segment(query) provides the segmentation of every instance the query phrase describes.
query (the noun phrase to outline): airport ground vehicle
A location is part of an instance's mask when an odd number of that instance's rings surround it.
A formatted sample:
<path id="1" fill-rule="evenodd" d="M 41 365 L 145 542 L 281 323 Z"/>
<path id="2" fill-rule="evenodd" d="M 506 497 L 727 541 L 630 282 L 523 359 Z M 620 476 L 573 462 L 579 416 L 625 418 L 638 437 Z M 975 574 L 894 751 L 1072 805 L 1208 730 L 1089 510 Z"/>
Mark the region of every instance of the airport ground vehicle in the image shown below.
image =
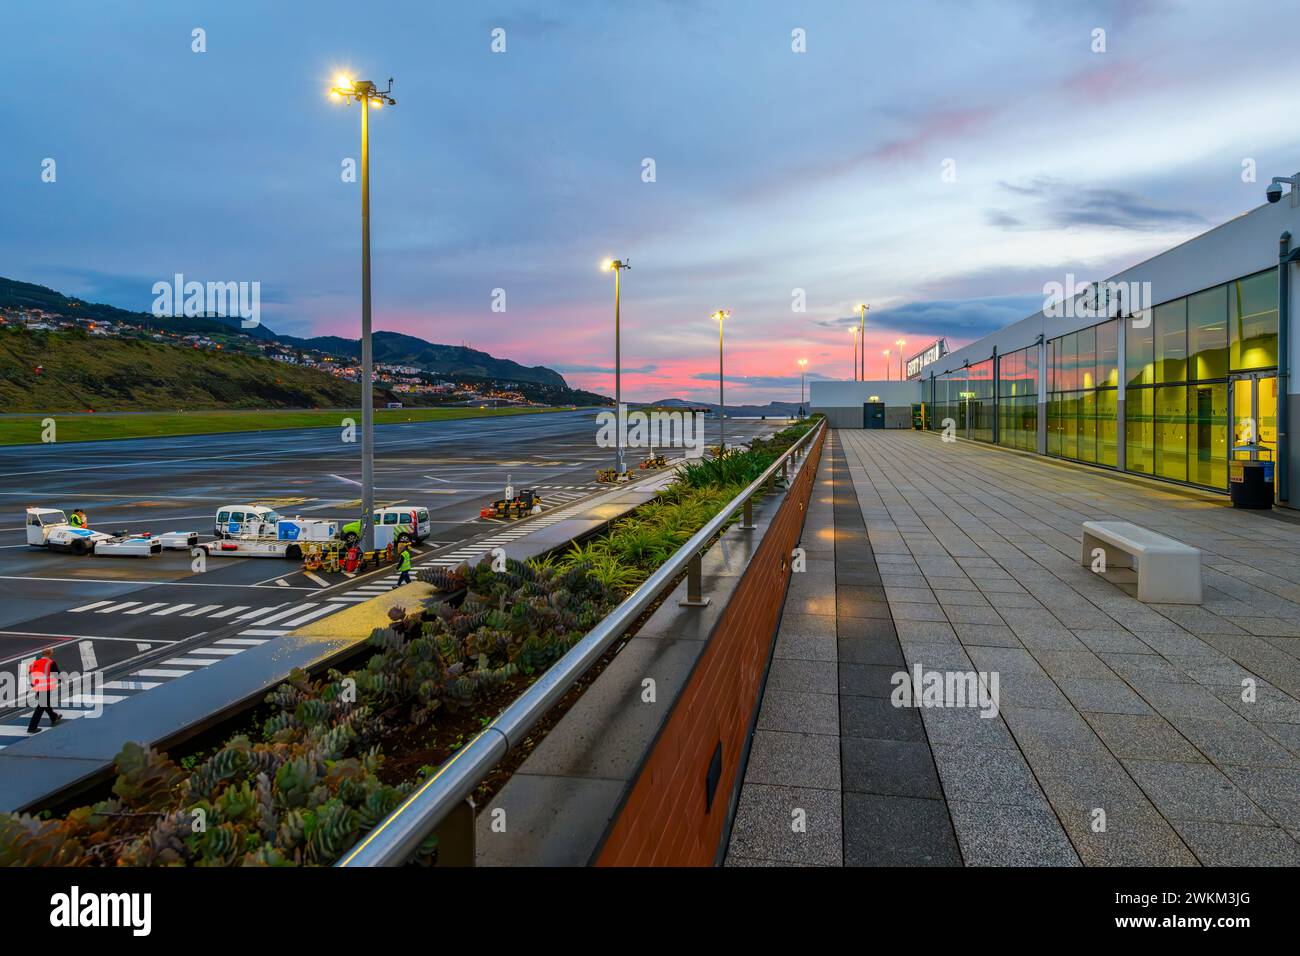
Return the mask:
<path id="1" fill-rule="evenodd" d="M 372 522 L 374 529 L 374 544 L 376 548 L 385 548 L 390 542 L 412 543 L 424 540 L 431 532 L 430 514 L 427 508 L 414 506 L 376 508 L 372 515 Z M 350 545 L 360 540 L 360 519 L 344 524 L 341 530 L 343 541 Z"/>
<path id="2" fill-rule="evenodd" d="M 239 557 L 273 557 L 300 560 L 303 556 L 303 546 L 308 543 L 324 543 L 337 541 L 339 537 L 339 522 L 328 519 L 279 518 L 274 524 L 256 521 L 245 523 L 239 533 L 222 535 L 202 546 L 209 555 Z"/>
<path id="3" fill-rule="evenodd" d="M 244 531 L 246 525 L 253 524 L 275 525 L 281 517 L 275 510 L 269 507 L 255 504 L 236 504 L 219 507 L 214 519 L 214 533 L 219 537 L 226 535 L 235 535 Z"/>
<path id="4" fill-rule="evenodd" d="M 198 533 L 191 531 L 174 531 L 158 535 L 123 532 L 112 534 L 70 524 L 62 510 L 31 507 L 26 509 L 26 536 L 28 545 L 75 554 L 120 557 L 149 557 L 165 549 L 186 550 L 198 543 Z"/>
<path id="5" fill-rule="evenodd" d="M 524 490 L 512 497 L 495 500 L 491 505 L 480 510 L 480 518 L 486 518 L 509 519 L 522 517 L 540 511 L 540 497 L 532 490 Z"/>

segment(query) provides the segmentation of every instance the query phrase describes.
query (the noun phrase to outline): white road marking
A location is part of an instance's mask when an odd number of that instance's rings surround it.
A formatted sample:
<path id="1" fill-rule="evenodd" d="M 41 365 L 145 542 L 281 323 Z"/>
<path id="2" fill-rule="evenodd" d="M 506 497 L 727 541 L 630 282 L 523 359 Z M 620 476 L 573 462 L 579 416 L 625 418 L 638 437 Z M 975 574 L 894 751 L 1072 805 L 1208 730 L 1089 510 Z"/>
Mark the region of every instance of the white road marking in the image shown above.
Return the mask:
<path id="1" fill-rule="evenodd" d="M 275 582 L 278 586 L 283 587 L 290 587 L 289 583 L 283 578 L 278 578 Z"/>
<path id="2" fill-rule="evenodd" d="M 234 655 L 242 652 L 248 648 L 241 647 L 223 648 L 212 647 L 208 647 L 202 649 L 199 653 L 206 655 Z"/>
<path id="3" fill-rule="evenodd" d="M 119 611 L 139 604 L 139 601 L 128 601 L 106 607 L 101 609 L 96 612 L 101 614 Z"/>
<path id="4" fill-rule="evenodd" d="M 153 612 L 152 616 L 167 616 L 187 608 L 193 607 L 193 603 L 181 603 Z"/>
<path id="5" fill-rule="evenodd" d="M 106 690 L 123 690 L 138 691 L 151 689 L 160 685 L 156 682 L 121 680 L 107 681 L 103 686 Z"/>
<path id="6" fill-rule="evenodd" d="M 283 606 L 283 604 L 279 604 L 273 606 L 255 609 L 240 615 L 235 620 L 247 620 L 259 617 L 267 613 Z"/>
<path id="7" fill-rule="evenodd" d="M 314 619 L 337 610 L 336 607 L 328 605 L 324 607 L 318 608 L 297 618 L 282 623 L 286 628 L 296 627 Z"/>
<path id="8" fill-rule="evenodd" d="M 184 666 L 199 667 L 211 665 L 217 662 L 219 658 L 180 657 L 162 661 L 163 666 Z"/>
<path id="9" fill-rule="evenodd" d="M 210 615 L 213 618 L 223 618 L 241 611 L 247 610 L 250 606 L 234 606 L 218 613 Z"/>
<path id="10" fill-rule="evenodd" d="M 132 609 L 124 613 L 131 615 L 140 614 L 159 608 L 165 607 L 167 602 L 155 602 Z M 105 613 L 104 610 L 98 613 Z"/>
<path id="11" fill-rule="evenodd" d="M 151 668 L 135 672 L 132 676 L 170 678 L 185 676 L 192 671 Z"/>
<path id="12" fill-rule="evenodd" d="M 262 617 L 253 623 L 258 626 L 270 624 L 295 614 L 307 611 L 317 606 L 316 602 L 306 602 L 268 616 Z"/>
<path id="13" fill-rule="evenodd" d="M 304 571 L 303 573 L 305 577 L 317 583 L 323 587 L 329 587 L 329 582 L 313 573 L 309 571 Z"/>
<path id="14" fill-rule="evenodd" d="M 112 601 L 104 600 L 76 608 L 70 609 L 68 613 L 79 613 L 96 609 L 107 605 L 113 603 Z"/>
<path id="15" fill-rule="evenodd" d="M 253 646 L 262 644 L 267 642 L 265 640 L 241 638 L 226 638 L 217 641 L 216 644 L 225 644 L 246 645 Z"/>
<path id="16" fill-rule="evenodd" d="M 185 612 L 181 617 L 195 617 L 220 608 L 223 605 L 217 604 L 201 606 L 193 610 Z"/>
<path id="17" fill-rule="evenodd" d="M 250 635 L 273 636 L 283 636 L 290 632 L 284 629 L 250 629 L 239 632 L 242 634 Z"/>
<path id="18" fill-rule="evenodd" d="M 96 670 L 98 666 L 96 654 L 93 642 L 87 640 L 79 643 L 78 646 L 80 653 L 82 665 L 81 669 L 83 673 L 90 672 Z"/>

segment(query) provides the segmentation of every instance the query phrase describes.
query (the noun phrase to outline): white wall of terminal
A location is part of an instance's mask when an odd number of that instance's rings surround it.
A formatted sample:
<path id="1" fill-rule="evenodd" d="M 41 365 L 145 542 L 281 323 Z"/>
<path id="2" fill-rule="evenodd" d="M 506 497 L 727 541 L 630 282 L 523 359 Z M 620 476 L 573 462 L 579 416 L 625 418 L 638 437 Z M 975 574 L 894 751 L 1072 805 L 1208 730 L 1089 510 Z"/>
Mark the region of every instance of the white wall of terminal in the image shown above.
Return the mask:
<path id="1" fill-rule="evenodd" d="M 810 411 L 824 413 L 832 427 L 863 428 L 865 403 L 880 402 L 885 405 L 885 428 L 910 428 L 912 424 L 912 405 L 921 401 L 922 388 L 920 381 L 839 381 L 815 380 L 810 383 Z"/>
<path id="2" fill-rule="evenodd" d="M 1300 208 L 1292 208 L 1289 194 L 1276 204 L 1265 204 L 1148 260 L 1108 277 L 1076 275 L 1076 283 L 1099 280 L 1120 283 L 1151 282 L 1151 304 L 1158 304 L 1279 265 L 1279 239 L 1284 232 L 1291 232 L 1291 248 L 1300 246 Z M 1000 355 L 1060 336 L 1104 321 L 1104 316 L 1047 317 L 1041 311 L 945 355 L 924 369 L 921 381 L 989 359 L 995 351 Z M 1300 365 L 1300 342 L 1294 332 L 1296 325 L 1294 318 L 1300 299 L 1297 293 L 1297 269 L 1293 263 L 1290 269 L 1288 350 L 1291 370 Z M 1279 429 L 1279 441 L 1289 444 L 1289 502 L 1292 507 L 1300 506 L 1300 445 Z M 1295 376 L 1282 367 L 1290 433 L 1300 418 L 1300 394 Z M 1039 451 L 1045 453 L 1046 401 L 1046 374 L 1039 373 Z M 1121 375 L 1118 401 L 1123 421 L 1125 375 Z M 1124 367 L 1124 335 L 1120 335 L 1120 368 Z M 1045 276 L 1046 280 L 1065 283 L 1064 269 L 1059 276 Z M 1040 353 L 1040 370 L 1045 368 L 1045 344 Z M 923 384 L 924 401 L 930 401 L 929 387 Z"/>

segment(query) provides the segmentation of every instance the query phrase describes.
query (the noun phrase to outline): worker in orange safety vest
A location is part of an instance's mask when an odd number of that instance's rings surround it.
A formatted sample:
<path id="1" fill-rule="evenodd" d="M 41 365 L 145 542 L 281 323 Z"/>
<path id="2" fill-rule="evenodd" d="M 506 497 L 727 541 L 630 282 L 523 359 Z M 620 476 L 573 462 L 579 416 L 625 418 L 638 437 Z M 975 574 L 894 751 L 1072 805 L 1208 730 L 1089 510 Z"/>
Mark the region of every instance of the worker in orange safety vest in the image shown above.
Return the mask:
<path id="1" fill-rule="evenodd" d="M 27 733 L 36 733 L 42 712 L 48 713 L 52 726 L 57 725 L 61 718 L 52 705 L 56 679 L 55 675 L 59 672 L 59 668 L 53 657 L 52 649 L 46 648 L 30 667 L 30 678 L 32 690 L 36 705 L 30 720 Z"/>

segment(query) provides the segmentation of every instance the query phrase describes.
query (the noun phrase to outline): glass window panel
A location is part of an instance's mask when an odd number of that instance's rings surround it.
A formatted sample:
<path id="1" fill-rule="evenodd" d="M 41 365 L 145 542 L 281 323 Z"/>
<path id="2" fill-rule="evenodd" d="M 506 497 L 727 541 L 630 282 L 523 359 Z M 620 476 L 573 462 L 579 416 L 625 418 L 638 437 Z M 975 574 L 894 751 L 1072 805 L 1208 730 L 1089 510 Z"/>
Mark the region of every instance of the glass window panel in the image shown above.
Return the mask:
<path id="1" fill-rule="evenodd" d="M 1200 380 L 1226 377 L 1228 373 L 1228 343 L 1227 286 L 1219 286 L 1188 298 L 1189 379 Z"/>
<path id="2" fill-rule="evenodd" d="M 1153 440 L 1154 390 L 1149 388 L 1133 389 L 1126 393 L 1126 463 L 1128 470 L 1145 474 L 1153 474 Z"/>
<path id="3" fill-rule="evenodd" d="M 1096 367 L 1096 335 L 1095 328 L 1087 328 L 1076 333 L 1078 346 L 1077 360 L 1078 376 L 1078 388 L 1083 389 L 1095 388 L 1097 384 Z"/>
<path id="4" fill-rule="evenodd" d="M 1077 458 L 1078 421 L 1078 398 L 1077 393 L 1067 393 L 1062 396 L 1061 453 L 1065 458 Z"/>
<path id="5" fill-rule="evenodd" d="M 1110 389 L 1103 389 L 1096 392 L 1097 442 L 1097 463 L 1116 467 L 1118 461 L 1117 452 L 1117 391 Z"/>
<path id="6" fill-rule="evenodd" d="M 1078 354 L 1078 333 L 1072 333 L 1059 340 L 1061 349 L 1061 381 L 1059 386 L 1062 391 L 1073 391 L 1079 389 L 1077 360 Z"/>
<path id="7" fill-rule="evenodd" d="M 1227 487 L 1228 421 L 1228 383 L 1188 386 L 1188 451 L 1189 469 L 1188 480 L 1198 484 L 1222 489 Z"/>
<path id="8" fill-rule="evenodd" d="M 1187 423 L 1186 388 L 1181 386 L 1156 388 L 1154 434 L 1155 446 L 1154 475 L 1179 481 L 1187 481 Z"/>
<path id="9" fill-rule="evenodd" d="M 1083 461 L 1092 462 L 1096 461 L 1096 391 L 1088 391 L 1080 394 L 1079 399 L 1079 414 L 1077 448 L 1077 457 Z"/>
<path id="10" fill-rule="evenodd" d="M 1124 322 L 1126 339 L 1126 373 L 1128 386 L 1154 383 L 1153 325 L 1150 309 L 1132 315 Z"/>
<path id="11" fill-rule="evenodd" d="M 1229 284 L 1228 318 L 1231 335 L 1231 364 L 1233 369 L 1248 369 L 1274 367 L 1277 363 L 1277 335 L 1278 319 L 1276 270 L 1274 269 Z"/>
<path id="12" fill-rule="evenodd" d="M 1187 354 L 1187 299 L 1180 299 L 1173 302 L 1156 306 L 1154 310 L 1155 342 L 1155 368 L 1156 382 L 1178 382 L 1186 380 Z"/>
<path id="13" fill-rule="evenodd" d="M 1061 454 L 1061 426 L 1060 397 L 1056 393 L 1049 397 L 1048 407 L 1047 450 L 1049 454 L 1056 455 Z"/>
<path id="14" fill-rule="evenodd" d="M 1111 321 L 1097 326 L 1096 330 L 1097 342 L 1097 376 L 1099 385 L 1117 386 L 1119 382 L 1118 357 L 1118 321 Z"/>

